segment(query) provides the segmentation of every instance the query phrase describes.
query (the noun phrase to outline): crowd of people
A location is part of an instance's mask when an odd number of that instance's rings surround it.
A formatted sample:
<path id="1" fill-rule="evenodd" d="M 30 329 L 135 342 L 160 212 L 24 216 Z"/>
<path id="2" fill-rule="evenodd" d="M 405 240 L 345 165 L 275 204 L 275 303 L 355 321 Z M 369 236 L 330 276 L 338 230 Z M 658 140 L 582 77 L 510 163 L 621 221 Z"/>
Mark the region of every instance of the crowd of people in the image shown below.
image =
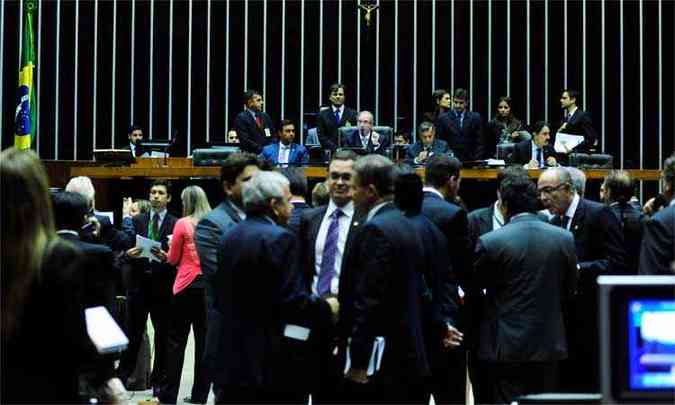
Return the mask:
<path id="1" fill-rule="evenodd" d="M 180 192 L 182 214 L 179 219 L 166 209 L 175 193 L 170 182 L 156 179 L 148 189 L 148 201 L 125 199 L 121 227 L 95 212 L 95 190 L 89 178 L 72 178 L 64 191 L 50 193 L 44 168 L 34 153 L 10 148 L 0 153 L 0 178 L 2 182 L 2 402 L 54 403 L 58 402 L 111 401 L 137 382 L 149 315 L 154 329 L 154 362 L 148 384 L 161 403 L 177 403 L 186 345 L 191 328 L 195 339 L 194 381 L 187 403 L 205 403 L 212 389 L 217 403 L 307 403 L 310 394 L 313 403 L 427 403 L 432 394 L 436 403 L 465 403 L 468 373 L 476 403 L 509 403 L 520 395 L 539 392 L 598 392 L 597 279 L 600 274 L 674 274 L 675 155 L 664 161 L 662 194 L 640 207 L 634 196 L 634 183 L 626 171 L 611 171 L 602 184 L 601 201 L 585 199 L 583 172 L 563 167 L 548 168 L 534 182 L 520 164 L 500 171 L 495 203 L 469 213 L 459 199 L 461 161 L 444 153 L 413 157 L 426 168 L 423 179 L 409 166 L 375 153 L 359 156 L 349 149 L 333 152 L 325 181 L 312 192 L 313 207 L 306 202 L 308 184 L 301 168 L 271 169 L 256 152 L 230 154 L 221 167 L 222 199 L 212 208 L 202 188 L 191 184 Z M 88 337 L 83 309 L 102 305 L 121 322 L 130 342 L 121 355 L 97 353 Z M 156 242 L 149 255 L 138 246 L 139 237 Z M 124 311 L 119 311 L 114 295 L 122 288 L 126 297 Z M 433 125 L 421 125 L 420 138 L 435 130 Z"/>

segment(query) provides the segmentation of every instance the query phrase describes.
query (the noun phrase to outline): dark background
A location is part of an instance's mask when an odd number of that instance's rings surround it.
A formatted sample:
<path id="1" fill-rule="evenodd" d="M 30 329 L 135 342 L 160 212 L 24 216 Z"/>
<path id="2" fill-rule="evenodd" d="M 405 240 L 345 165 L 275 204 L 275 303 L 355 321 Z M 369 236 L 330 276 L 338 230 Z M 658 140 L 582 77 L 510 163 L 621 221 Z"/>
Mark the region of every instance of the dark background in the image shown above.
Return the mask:
<path id="1" fill-rule="evenodd" d="M 338 79 L 338 47 L 342 48 L 341 81 L 347 85 L 347 105 L 375 111 L 378 123 L 409 130 L 413 125 L 414 108 L 418 118 L 431 109 L 432 73 L 432 46 L 435 51 L 435 87 L 462 87 L 470 89 L 473 107 L 486 120 L 494 115 L 497 98 L 506 94 L 508 79 L 517 117 L 526 120 L 528 98 L 531 122 L 548 117 L 555 128 L 562 115 L 558 101 L 567 76 L 567 86 L 583 91 L 583 10 L 586 15 L 586 95 L 582 108 L 591 111 L 597 132 L 604 135 L 603 151 L 615 155 L 615 167 L 638 168 L 655 168 L 674 150 L 673 24 L 675 16 L 674 1 L 623 1 L 623 27 L 620 1 L 380 1 L 378 30 L 358 22 L 356 1 L 153 1 L 90 1 L 41 1 L 34 26 L 41 22 L 39 77 L 39 131 L 35 146 L 43 159 L 92 159 L 91 149 L 125 145 L 127 128 L 132 120 L 145 128 L 146 138 L 165 139 L 176 129 L 184 152 L 203 144 L 208 140 L 221 141 L 240 108 L 244 84 L 265 92 L 265 108 L 275 121 L 285 117 L 312 127 L 318 106 L 327 102 L 327 87 Z M 19 1 L 3 1 L 2 148 L 12 145 L 19 51 Z M 548 37 L 548 98 L 545 91 L 545 33 Z M 190 15 L 192 19 L 191 84 L 188 91 L 189 73 Z M 361 70 L 357 71 L 358 32 L 360 28 Z M 432 38 L 432 8 L 436 8 L 436 36 Z M 605 66 L 601 62 L 603 29 L 605 36 Z M 263 72 L 263 42 L 267 44 L 266 68 Z M 659 29 L 662 28 L 663 54 L 659 55 Z M 663 82 L 658 80 L 659 56 L 662 61 Z M 342 10 L 342 37 L 338 36 L 340 6 Z M 375 94 L 375 74 L 379 71 L 379 94 Z M 564 59 L 565 29 L 567 33 L 568 59 Z M 527 48 L 528 7 L 531 46 Z M 229 45 L 229 76 L 224 75 Z M 510 35 L 507 33 L 507 13 L 510 8 Z M 417 72 L 412 68 L 415 51 L 417 55 Z M 379 65 L 374 55 L 379 40 Z M 207 99 L 207 68 L 211 74 Z M 78 53 L 75 61 L 76 30 L 78 34 Z M 244 43 L 247 13 L 248 43 Z M 491 9 L 491 48 L 488 23 Z M 531 80 L 529 96 L 526 86 L 528 74 Z M 605 127 L 601 126 L 604 99 Z M 301 27 L 304 7 L 304 43 Z M 454 58 L 450 53 L 454 31 Z M 244 70 L 245 47 L 249 60 Z M 640 5 L 644 24 L 640 31 Z M 659 139 L 659 122 L 662 126 L 662 143 Z M 605 26 L 600 15 L 605 6 Z M 491 51 L 491 75 L 487 74 Z M 417 47 L 412 39 L 417 28 Z M 640 48 L 644 54 L 641 73 Z M 320 10 L 323 5 L 323 21 L 320 25 Z M 57 77 L 57 47 L 60 57 Z M 96 112 L 93 100 L 96 82 Z M 659 6 L 663 24 L 659 28 Z M 398 17 L 398 39 L 394 33 Z M 603 92 L 602 69 L 606 78 Z M 640 73 L 644 79 L 641 95 Z M 506 55 L 510 40 L 510 60 Z M 621 113 L 622 87 L 624 108 Z M 620 52 L 623 37 L 623 60 Z"/>

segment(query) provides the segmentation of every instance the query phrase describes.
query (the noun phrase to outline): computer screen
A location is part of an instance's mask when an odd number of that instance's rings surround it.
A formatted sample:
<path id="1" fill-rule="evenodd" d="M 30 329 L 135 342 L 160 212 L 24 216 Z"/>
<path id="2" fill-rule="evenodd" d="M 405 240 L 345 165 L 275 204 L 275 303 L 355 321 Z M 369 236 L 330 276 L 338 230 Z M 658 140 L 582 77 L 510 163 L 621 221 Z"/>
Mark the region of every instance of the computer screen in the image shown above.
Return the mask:
<path id="1" fill-rule="evenodd" d="M 648 390 L 675 389 L 675 300 L 643 299 L 631 299 L 628 306 L 628 344 L 629 366 L 629 382 L 631 390 Z"/>

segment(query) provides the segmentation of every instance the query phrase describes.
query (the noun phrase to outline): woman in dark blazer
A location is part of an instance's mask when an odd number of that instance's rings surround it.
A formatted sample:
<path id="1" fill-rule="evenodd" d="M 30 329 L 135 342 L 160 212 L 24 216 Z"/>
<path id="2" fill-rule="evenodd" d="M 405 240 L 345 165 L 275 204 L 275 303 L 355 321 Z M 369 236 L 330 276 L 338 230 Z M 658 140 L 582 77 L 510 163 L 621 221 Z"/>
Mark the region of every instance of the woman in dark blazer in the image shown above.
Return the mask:
<path id="1" fill-rule="evenodd" d="M 434 110 L 433 112 L 426 112 L 424 115 L 424 120 L 434 123 L 435 126 L 438 119 L 441 115 L 446 113 L 450 110 L 452 101 L 450 93 L 444 89 L 436 89 L 432 94 L 432 98 L 433 102 Z"/>
<path id="2" fill-rule="evenodd" d="M 495 157 L 496 153 L 496 145 L 506 143 L 517 143 L 517 142 L 531 139 L 527 135 L 520 120 L 514 116 L 512 106 L 512 98 L 504 96 L 499 98 L 496 115 L 493 119 L 488 122 L 487 127 L 483 134 L 481 158 L 485 159 Z"/>
<path id="3" fill-rule="evenodd" d="M 81 403 L 78 392 L 78 372 L 91 345 L 86 332 L 82 294 L 82 278 L 81 253 L 72 245 L 56 236 L 46 173 L 35 152 L 10 148 L 0 153 L 0 175 L 2 186 L 2 258 L 1 263 L 2 281 L 2 380 L 1 403 Z"/>

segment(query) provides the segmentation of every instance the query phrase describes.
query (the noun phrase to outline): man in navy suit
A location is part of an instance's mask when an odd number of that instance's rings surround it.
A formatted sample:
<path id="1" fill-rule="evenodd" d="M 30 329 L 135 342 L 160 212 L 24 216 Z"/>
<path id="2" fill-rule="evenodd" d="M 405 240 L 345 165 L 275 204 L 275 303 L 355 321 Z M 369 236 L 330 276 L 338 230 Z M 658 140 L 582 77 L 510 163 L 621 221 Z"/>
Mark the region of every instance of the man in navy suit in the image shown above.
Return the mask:
<path id="1" fill-rule="evenodd" d="M 466 90 L 459 88 L 454 91 L 453 98 L 453 108 L 448 112 L 438 117 L 437 134 L 438 138 L 447 142 L 449 147 L 460 161 L 468 161 L 477 159 L 478 145 L 481 138 L 482 126 L 481 118 L 479 113 L 467 110 L 467 101 L 468 96 Z"/>
<path id="2" fill-rule="evenodd" d="M 287 119 L 281 121 L 278 132 L 279 142 L 270 144 L 264 147 L 261 154 L 262 158 L 269 161 L 276 166 L 302 165 L 309 163 L 309 153 L 305 147 L 294 142 L 295 136 L 295 128 L 293 122 Z"/>
<path id="3" fill-rule="evenodd" d="M 238 137 L 242 151 L 244 151 L 256 154 L 260 154 L 264 146 L 272 142 L 273 130 L 274 127 L 273 122 L 269 115 L 263 112 L 263 99 L 259 92 L 255 90 L 248 90 L 244 93 L 243 100 L 245 105 L 245 109 L 237 115 L 234 121 L 234 128 Z"/>
<path id="4" fill-rule="evenodd" d="M 318 114 L 317 119 L 317 132 L 322 148 L 334 151 L 338 146 L 338 129 L 339 127 L 356 125 L 357 115 L 356 111 L 344 105 L 345 99 L 345 86 L 340 83 L 336 83 L 330 86 L 329 95 L 330 106 L 322 109 Z"/>
<path id="5" fill-rule="evenodd" d="M 162 249 L 152 251 L 160 262 L 140 258 L 141 248 L 133 247 L 126 251 L 126 257 L 132 268 L 129 274 L 127 297 L 127 314 L 129 345 L 127 349 L 122 355 L 118 371 L 121 380 L 125 382 L 134 370 L 147 320 L 148 314 L 150 314 L 155 332 L 154 340 L 155 356 L 151 379 L 155 394 L 159 394 L 159 388 L 166 378 L 167 354 L 167 341 L 169 321 L 169 311 L 172 294 L 172 287 L 176 273 L 176 268 L 163 262 L 164 253 L 169 251 L 168 235 L 172 234 L 177 218 L 167 212 L 167 205 L 171 200 L 171 184 L 164 180 L 155 180 L 150 188 L 149 199 L 152 207 L 149 213 L 139 215 L 133 218 L 131 228 L 125 229 L 130 240 L 135 242 L 136 234 L 161 243 Z"/>
<path id="6" fill-rule="evenodd" d="M 297 167 L 288 167 L 280 170 L 280 173 L 284 175 L 288 180 L 290 185 L 291 199 L 291 203 L 293 206 L 293 211 L 287 227 L 297 234 L 300 222 L 300 219 L 303 212 L 312 208 L 306 201 L 307 189 L 307 179 L 304 173 L 304 169 Z"/>
<path id="7" fill-rule="evenodd" d="M 449 259 L 446 252 L 447 242 L 442 234 L 430 221 L 420 214 L 422 202 L 422 183 L 415 173 L 405 173 L 397 177 L 395 191 L 393 162 L 386 158 L 375 154 L 359 158 L 354 165 L 355 172 L 353 197 L 356 206 L 368 213 L 366 222 L 358 234 L 357 250 L 349 254 L 353 261 L 347 269 L 355 276 L 350 304 L 351 342 L 349 346 L 351 365 L 346 377 L 352 384 L 354 399 L 361 401 L 378 401 L 404 403 L 417 403 L 429 401 L 429 392 L 426 379 L 430 376 L 429 358 L 432 348 L 438 346 L 455 347 L 461 343 L 462 334 L 454 328 L 456 307 L 456 286 L 453 281 Z M 385 339 L 385 346 L 380 370 L 370 377 L 367 372 L 374 341 L 379 336 Z M 396 191 L 395 201 L 400 210 L 392 203 L 392 195 Z"/>
<path id="8" fill-rule="evenodd" d="M 289 219 L 292 209 L 288 180 L 279 173 L 260 171 L 242 186 L 242 197 L 247 217 L 223 236 L 218 253 L 218 269 L 212 277 L 212 287 L 216 292 L 214 306 L 220 316 L 221 328 L 209 328 L 208 332 L 214 345 L 207 347 L 207 358 L 214 376 L 216 403 L 278 403 L 285 400 L 302 400 L 302 384 L 307 383 L 292 371 L 292 365 L 285 361 L 291 353 L 281 350 L 285 338 L 304 341 L 311 330 L 330 324 L 339 307 L 335 298 L 321 299 L 311 295 L 302 283 L 299 247 L 295 235 L 283 227 Z"/>
<path id="9" fill-rule="evenodd" d="M 598 136 L 592 125 L 591 116 L 589 112 L 582 111 L 577 105 L 579 98 L 579 93 L 575 90 L 569 89 L 565 89 L 562 93 L 560 101 L 561 105 L 565 112 L 563 121 L 557 132 L 560 132 L 575 135 L 580 135 L 584 137 L 584 141 L 570 151 L 577 152 L 587 152 L 596 146 Z"/>
<path id="10" fill-rule="evenodd" d="M 424 121 L 419 125 L 418 132 L 418 141 L 414 144 L 409 146 L 406 151 L 406 160 L 416 164 L 424 164 L 426 160 L 435 154 L 447 154 L 449 151 L 447 142 L 436 138 L 435 129 L 432 123 L 428 121 Z"/>
<path id="11" fill-rule="evenodd" d="M 387 135 L 379 133 L 373 130 L 374 122 L 374 118 L 372 113 L 368 111 L 361 111 L 358 116 L 357 123 L 357 128 L 346 134 L 341 146 L 356 148 L 361 148 L 365 150 L 370 154 L 384 154 L 390 148 L 392 140 Z"/>
<path id="12" fill-rule="evenodd" d="M 581 197 L 574 190 L 569 172 L 563 168 L 551 168 L 541 174 L 538 181 L 538 189 L 542 205 L 555 215 L 550 222 L 571 232 L 574 237 L 579 270 L 577 295 L 570 312 L 568 321 L 570 326 L 568 332 L 569 360 L 561 364 L 563 388 L 575 392 L 599 392 L 598 341 L 597 332 L 599 327 L 597 316 L 597 275 L 626 274 L 626 255 L 620 222 L 608 206 Z"/>

